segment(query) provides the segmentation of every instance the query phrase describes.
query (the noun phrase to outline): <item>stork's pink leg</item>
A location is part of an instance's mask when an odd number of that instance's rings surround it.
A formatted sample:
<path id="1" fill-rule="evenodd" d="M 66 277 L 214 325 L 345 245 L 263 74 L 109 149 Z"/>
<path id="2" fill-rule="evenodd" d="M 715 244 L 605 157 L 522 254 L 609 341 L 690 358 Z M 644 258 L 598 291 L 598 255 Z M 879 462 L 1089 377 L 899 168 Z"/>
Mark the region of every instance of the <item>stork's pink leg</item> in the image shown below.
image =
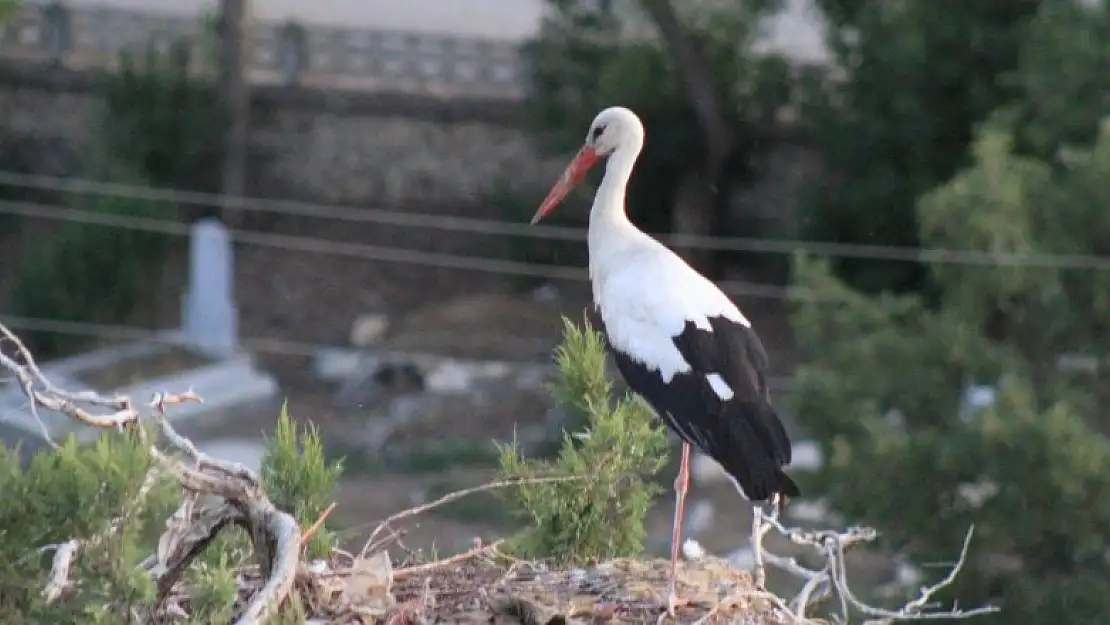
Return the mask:
<path id="1" fill-rule="evenodd" d="M 683 442 L 679 471 L 674 484 L 676 497 L 674 517 L 672 527 L 671 556 L 671 566 L 667 607 L 667 612 L 673 616 L 677 601 L 677 564 L 682 535 L 681 531 L 684 515 L 684 503 L 689 481 L 689 459 L 691 451 L 690 443 Z"/>

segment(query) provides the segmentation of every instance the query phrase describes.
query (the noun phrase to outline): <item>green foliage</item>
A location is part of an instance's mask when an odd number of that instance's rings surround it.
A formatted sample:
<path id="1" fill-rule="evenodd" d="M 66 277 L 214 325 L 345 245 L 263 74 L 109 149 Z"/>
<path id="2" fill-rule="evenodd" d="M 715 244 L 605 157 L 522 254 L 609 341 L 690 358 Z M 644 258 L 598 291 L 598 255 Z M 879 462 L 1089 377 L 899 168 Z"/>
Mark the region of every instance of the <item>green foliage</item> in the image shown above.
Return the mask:
<path id="1" fill-rule="evenodd" d="M 20 174 L 36 174 L 33 155 L 39 143 L 26 134 L 17 134 L 5 131 L 0 149 L 0 170 Z M 16 239 L 22 232 L 26 219 L 22 214 L 1 213 L 0 218 L 0 242 Z M 0 184 L 0 201 L 33 202 L 39 199 L 35 191 L 12 185 Z"/>
<path id="2" fill-rule="evenodd" d="M 273 437 L 266 440 L 266 453 L 262 461 L 261 476 L 271 499 L 280 509 L 290 511 L 296 518 L 301 527 L 308 527 L 316 521 L 327 506 L 343 469 L 342 460 L 329 464 L 325 459 L 321 438 L 316 427 L 310 423 L 300 433 L 295 421 L 288 414 L 287 407 L 283 405 Z M 327 557 L 336 540 L 333 534 L 324 525 L 314 534 L 307 546 L 307 553 L 310 557 L 321 558 Z"/>
<path id="3" fill-rule="evenodd" d="M 191 567 L 187 576 L 190 592 L 191 622 L 197 625 L 230 622 L 238 596 L 237 573 L 236 568 L 238 563 L 231 558 L 227 552 L 214 552 L 218 559 L 213 567 L 205 562 L 200 562 Z"/>
<path id="4" fill-rule="evenodd" d="M 803 210 L 802 236 L 815 240 L 905 246 L 919 244 L 914 207 L 918 196 L 943 181 L 966 163 L 965 152 L 977 124 L 1019 92 L 1019 87 L 1001 79 L 1016 69 L 1027 26 L 1042 2 L 1038 0 L 942 0 L 891 4 L 882 0 L 818 0 L 818 4 L 830 18 L 829 43 L 836 63 L 847 70 L 846 80 L 831 99 L 807 112 L 806 121 L 818 150 L 829 170 L 828 180 L 813 189 L 812 197 Z M 833 268 L 852 285 L 870 291 L 921 287 L 925 270 L 912 263 L 848 258 L 839 260 Z"/>
<path id="5" fill-rule="evenodd" d="M 929 275 L 937 288 L 936 306 L 926 307 L 919 295 L 866 297 L 835 277 L 828 262 L 799 257 L 795 264 L 795 284 L 820 297 L 799 302 L 793 318 L 797 338 L 811 357 L 796 375 L 795 408 L 823 448 L 828 465 L 808 479 L 814 491 L 826 494 L 833 508 L 855 520 L 884 528 L 888 544 L 918 561 L 931 561 L 952 550 L 970 522 L 976 524 L 973 565 L 964 569 L 953 592 L 963 605 L 996 598 L 1004 607 L 998 623 L 1083 623 L 1103 620 L 1110 603 L 1095 581 L 1109 576 L 1107 526 L 1110 522 L 1110 450 L 1105 359 L 1099 346 L 1106 344 L 1110 303 L 1110 279 L 1105 272 L 1043 265 L 937 263 Z M 969 153 L 971 165 L 923 196 L 917 206 L 920 239 L 927 247 L 975 250 L 1033 260 L 1044 254 L 1104 254 L 1110 223 L 1105 210 L 1110 194 L 1102 183 L 1110 174 L 1110 119 L 1105 120 L 1091 149 L 1071 149 L 1053 165 L 1017 153 L 1014 133 L 999 116 L 982 128 Z M 1058 366 L 1060 356 L 1078 353 L 1097 357 L 1102 365 L 1095 371 L 1074 371 Z M 965 390 L 971 383 L 995 387 L 993 404 L 977 407 L 966 401 Z M 979 497 L 966 494 L 970 485 L 978 485 Z"/>
<path id="6" fill-rule="evenodd" d="M 1045 2 L 1029 27 L 1020 52 L 1020 66 L 1010 80 L 1020 88 L 1021 96 L 1010 104 L 1004 113 L 1014 121 L 1018 149 L 1044 159 L 1054 159 L 1062 145 L 1080 143 L 1089 145 L 1103 116 L 1110 114 L 1110 101 L 1105 95 L 1110 88 L 1110 77 L 1105 70 L 1110 60 L 1110 5 L 1067 0 L 1058 2 Z"/>
<path id="7" fill-rule="evenodd" d="M 192 61 L 187 41 L 176 41 L 167 52 L 161 52 L 152 40 L 141 57 L 129 51 L 121 52 L 119 71 L 102 89 L 106 110 L 99 135 L 109 153 L 115 158 L 138 168 L 153 186 L 215 193 L 219 189 L 220 168 L 212 165 L 220 162 L 223 135 L 227 126 L 215 87 L 209 82 L 200 82 L 188 72 Z"/>
<path id="8" fill-rule="evenodd" d="M 146 448 L 132 434 L 108 432 L 89 446 L 79 446 L 72 436 L 56 451 L 47 449 L 36 454 L 25 469 L 20 467 L 16 451 L 0 447 L 0 496 L 6 503 L 0 511 L 0 558 L 7 564 L 0 576 L 0 622 L 17 624 L 38 623 L 119 623 L 112 615 L 126 610 L 127 606 L 149 602 L 155 593 L 152 582 L 136 566 L 149 552 L 139 548 L 140 540 L 160 530 L 177 494 L 165 480 L 158 482 L 139 503 L 138 493 L 153 462 Z M 86 580 L 62 601 L 47 607 L 41 597 L 53 557 L 53 551 L 39 552 L 39 548 L 74 538 L 84 540 L 105 535 L 114 517 L 127 517 L 120 529 L 97 543 L 80 548 L 70 579 Z"/>
<path id="9" fill-rule="evenodd" d="M 510 549 L 525 558 L 549 558 L 564 562 L 581 563 L 615 557 L 637 555 L 642 551 L 645 532 L 643 525 L 644 515 L 659 486 L 645 481 L 643 475 L 653 476 L 666 462 L 667 438 L 651 411 L 629 393 L 614 402 L 605 370 L 605 354 L 601 337 L 589 326 L 581 329 L 565 318 L 564 342 L 555 350 L 560 377 L 552 389 L 555 402 L 586 417 L 586 430 L 580 434 L 564 433 L 562 450 L 554 460 L 546 461 L 524 459 L 515 444 L 501 446 L 501 475 L 508 480 L 544 477 L 584 476 L 581 480 L 525 485 L 507 491 L 510 502 L 529 526 L 511 541 Z"/>
<path id="10" fill-rule="evenodd" d="M 633 37 L 651 27 L 638 4 L 550 0 L 551 12 L 543 21 L 538 36 L 525 47 L 532 73 L 526 114 L 545 146 L 560 153 L 579 147 L 590 120 L 604 107 L 621 104 L 636 111 L 650 131 L 629 190 L 629 211 L 650 230 L 666 230 L 671 226 L 668 217 L 679 178 L 701 166 L 705 141 L 697 129 L 701 127 L 664 46 L 656 41 Z M 775 0 L 729 3 L 703 1 L 673 3 L 691 34 L 698 43 L 725 98 L 725 110 L 741 136 L 762 136 L 761 121 L 787 99 L 790 82 L 786 66 L 776 55 L 763 56 L 750 51 L 762 19 L 781 3 Z M 750 165 L 761 147 L 748 144 L 734 155 L 738 178 L 750 178 Z"/>
<path id="11" fill-rule="evenodd" d="M 6 504 L 0 508 L 0 558 L 8 565 L 0 575 L 0 622 L 13 625 L 81 625 L 92 624 L 115 625 L 129 621 L 130 608 L 148 608 L 156 595 L 152 577 L 138 564 L 153 552 L 157 540 L 180 497 L 180 487 L 166 472 L 159 472 L 147 483 L 148 471 L 160 469 L 136 433 L 108 431 L 88 445 L 78 445 L 73 435 L 56 450 L 45 448 L 34 455 L 24 469 L 20 467 L 18 451 L 0 446 L 0 496 Z M 301 433 L 284 411 L 263 460 L 263 486 L 280 508 L 296 511 L 302 526 L 313 523 L 337 480 L 340 467 L 324 465 L 316 431 L 309 427 Z M 242 535 L 220 534 L 186 572 L 193 623 L 227 623 L 237 599 L 236 572 L 246 555 L 227 548 L 249 548 Z M 41 548 L 72 539 L 82 540 L 69 578 L 75 583 L 54 603 L 48 606 L 41 597 L 52 565 L 53 552 Z M 308 556 L 318 556 L 330 546 L 330 534 L 323 527 L 308 547 Z M 294 601 L 274 622 L 304 623 L 304 608 Z M 115 519 L 122 519 L 115 531 L 108 531 Z M 140 496 L 145 483 L 149 486 L 145 496 Z"/>
<path id="12" fill-rule="evenodd" d="M 15 12 L 19 6 L 18 0 L 0 0 L 0 22 L 7 21 Z"/>
<path id="13" fill-rule="evenodd" d="M 158 278 L 156 271 L 171 242 L 167 234 L 123 227 L 131 220 L 163 220 L 171 209 L 167 205 L 152 201 L 95 195 L 77 204 L 94 219 L 105 223 L 67 223 L 41 245 L 30 246 L 8 294 L 11 312 L 21 316 L 82 322 L 125 324 L 133 320 L 133 315 Z M 46 359 L 66 354 L 87 346 L 89 342 L 53 332 L 28 332 L 26 339 L 40 358 Z"/>

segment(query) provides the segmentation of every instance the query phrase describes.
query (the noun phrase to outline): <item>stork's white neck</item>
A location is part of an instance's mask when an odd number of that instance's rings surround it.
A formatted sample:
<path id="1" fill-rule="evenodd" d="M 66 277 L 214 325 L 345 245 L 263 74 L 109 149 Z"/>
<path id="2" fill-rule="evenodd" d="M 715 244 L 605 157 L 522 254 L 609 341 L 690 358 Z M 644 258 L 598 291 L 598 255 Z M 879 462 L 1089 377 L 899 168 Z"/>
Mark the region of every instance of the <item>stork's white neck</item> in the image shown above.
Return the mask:
<path id="1" fill-rule="evenodd" d="M 590 274 L 596 289 L 604 272 L 613 258 L 628 250 L 644 234 L 628 219 L 625 202 L 628 183 L 634 166 L 642 147 L 642 137 L 638 140 L 622 145 L 609 156 L 606 166 L 606 171 L 595 197 L 591 210 L 588 237 Z"/>

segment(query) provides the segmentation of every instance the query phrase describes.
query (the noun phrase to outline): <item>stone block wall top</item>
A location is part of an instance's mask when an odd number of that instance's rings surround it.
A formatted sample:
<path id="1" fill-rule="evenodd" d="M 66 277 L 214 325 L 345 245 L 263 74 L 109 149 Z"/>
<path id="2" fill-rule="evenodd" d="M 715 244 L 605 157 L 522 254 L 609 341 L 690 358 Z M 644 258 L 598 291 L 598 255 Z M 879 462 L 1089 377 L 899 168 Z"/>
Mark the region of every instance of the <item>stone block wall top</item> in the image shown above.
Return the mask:
<path id="1" fill-rule="evenodd" d="M 375 29 L 310 26 L 294 22 L 255 22 L 252 26 L 248 65 L 249 79 L 256 84 L 307 85 L 378 90 L 393 89 L 448 95 L 475 94 L 516 99 L 522 94 L 523 66 L 519 46 L 516 42 L 467 37 Z M 24 4 L 0 32 L 0 57 L 36 60 L 71 68 L 114 67 L 122 50 L 142 50 L 149 42 L 164 49 L 176 41 L 189 44 L 197 72 L 210 72 L 211 17 L 166 14 L 103 6 L 73 6 L 60 1 L 47 4 Z"/>

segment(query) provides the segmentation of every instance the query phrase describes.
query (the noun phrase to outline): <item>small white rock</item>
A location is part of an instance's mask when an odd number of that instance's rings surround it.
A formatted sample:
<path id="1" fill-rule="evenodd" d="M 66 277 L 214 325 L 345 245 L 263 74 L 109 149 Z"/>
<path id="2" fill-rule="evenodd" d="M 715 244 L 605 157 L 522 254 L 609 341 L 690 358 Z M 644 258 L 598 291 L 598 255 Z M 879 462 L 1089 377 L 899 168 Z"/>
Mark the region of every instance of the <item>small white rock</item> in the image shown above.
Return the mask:
<path id="1" fill-rule="evenodd" d="M 425 379 L 425 385 L 427 390 L 435 392 L 462 392 L 470 390 L 473 382 L 471 372 L 464 366 L 452 360 L 447 360 L 429 372 Z"/>
<path id="2" fill-rule="evenodd" d="M 695 560 L 705 557 L 706 553 L 705 549 L 695 539 L 686 539 L 682 545 L 682 551 L 683 555 L 686 559 Z"/>
<path id="3" fill-rule="evenodd" d="M 558 288 L 548 282 L 532 291 L 532 296 L 535 301 L 541 303 L 549 303 L 558 299 L 560 295 Z"/>
<path id="4" fill-rule="evenodd" d="M 318 350 L 313 359 L 313 373 L 319 379 L 327 381 L 337 381 L 349 378 L 356 374 L 362 365 L 362 356 L 354 350 L 330 348 L 323 348 Z"/>
<path id="5" fill-rule="evenodd" d="M 388 318 L 382 314 L 363 314 L 356 318 L 351 327 L 350 336 L 350 343 L 357 347 L 364 348 L 372 345 L 378 342 L 385 333 L 388 328 L 389 322 Z"/>

